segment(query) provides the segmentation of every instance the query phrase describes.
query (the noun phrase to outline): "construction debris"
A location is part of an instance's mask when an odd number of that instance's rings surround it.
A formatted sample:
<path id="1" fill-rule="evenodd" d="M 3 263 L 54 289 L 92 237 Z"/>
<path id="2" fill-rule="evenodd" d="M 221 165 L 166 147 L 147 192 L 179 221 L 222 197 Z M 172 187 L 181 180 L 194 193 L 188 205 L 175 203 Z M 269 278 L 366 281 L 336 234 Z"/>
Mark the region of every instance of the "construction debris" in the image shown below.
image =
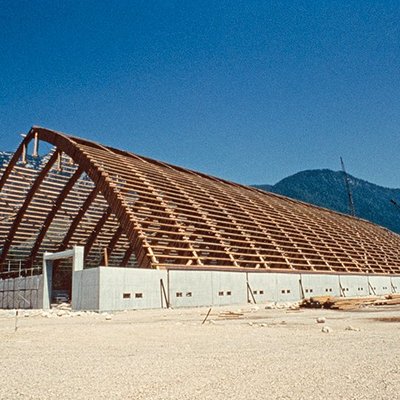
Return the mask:
<path id="1" fill-rule="evenodd" d="M 299 302 L 267 302 L 264 308 L 267 309 L 281 309 L 294 310 L 298 310 L 300 307 L 301 303 Z"/>
<path id="2" fill-rule="evenodd" d="M 352 310 L 370 306 L 400 305 L 400 295 L 396 294 L 392 294 L 384 296 L 376 296 L 354 297 L 341 297 L 325 296 L 311 297 L 303 300 L 299 307 L 312 308 L 320 308 L 342 310 Z"/>
<path id="3" fill-rule="evenodd" d="M 242 318 L 244 314 L 240 312 L 225 311 L 218 313 L 218 318 L 223 319 L 237 319 Z"/>
<path id="4" fill-rule="evenodd" d="M 331 333 L 332 331 L 332 329 L 330 327 L 326 326 L 325 326 L 320 330 L 324 333 Z"/>
<path id="5" fill-rule="evenodd" d="M 360 328 L 355 327 L 351 326 L 348 326 L 344 329 L 347 331 L 360 331 Z"/>

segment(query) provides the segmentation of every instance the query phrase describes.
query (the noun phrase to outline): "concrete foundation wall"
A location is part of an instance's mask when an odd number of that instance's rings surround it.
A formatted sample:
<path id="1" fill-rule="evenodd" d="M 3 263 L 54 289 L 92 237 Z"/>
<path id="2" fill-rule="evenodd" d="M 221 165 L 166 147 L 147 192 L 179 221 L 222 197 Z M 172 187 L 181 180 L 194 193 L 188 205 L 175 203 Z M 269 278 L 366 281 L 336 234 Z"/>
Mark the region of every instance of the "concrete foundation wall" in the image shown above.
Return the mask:
<path id="1" fill-rule="evenodd" d="M 173 307 L 180 307 L 205 306 L 212 305 L 213 294 L 212 279 L 212 273 L 208 271 L 177 271 L 173 270 L 168 272 L 168 281 L 170 304 Z"/>
<path id="2" fill-rule="evenodd" d="M 43 279 L 42 275 L 36 275 L 32 276 L 4 279 L 6 280 L 0 280 L 0 308 L 7 309 L 27 309 L 42 308 L 42 295 Z"/>
<path id="3" fill-rule="evenodd" d="M 306 273 L 232 272 L 212 271 L 156 270 L 103 267 L 75 271 L 73 275 L 72 305 L 74 309 L 106 311 L 132 309 L 145 309 L 167 307 L 167 303 L 174 308 L 184 307 L 243 304 L 249 301 L 261 304 L 269 301 L 278 302 L 293 302 L 305 297 L 328 295 L 348 297 L 400 293 L 400 276 L 314 274 Z M 44 279 L 42 275 L 5 279 L 0 281 L 0 308 L 10 309 L 19 308 L 43 308 Z"/>
<path id="4" fill-rule="evenodd" d="M 108 311 L 112 310 L 141 309 L 157 308 L 166 307 L 166 300 L 163 294 L 161 280 L 168 294 L 167 275 L 167 271 L 140 269 L 103 267 L 96 268 L 99 272 L 99 283 L 100 287 L 99 294 L 99 310 Z"/>
<path id="5" fill-rule="evenodd" d="M 371 294 L 382 295 L 388 294 L 393 292 L 391 285 L 391 280 L 389 276 L 370 276 L 369 279 L 370 288 Z"/>
<path id="6" fill-rule="evenodd" d="M 211 272 L 212 280 L 212 304 L 215 305 L 241 304 L 245 304 L 247 301 L 247 290 L 246 273 L 236 273 L 234 272 L 230 273 L 215 271 Z"/>
<path id="7" fill-rule="evenodd" d="M 181 307 L 219 305 L 238 304 L 245 304 L 247 301 L 247 294 L 246 273 L 229 273 L 217 271 L 169 271 L 169 287 L 170 303 L 172 307 Z"/>
<path id="8" fill-rule="evenodd" d="M 99 301 L 100 279 L 99 277 L 100 273 L 99 268 L 90 268 L 92 269 L 87 269 L 75 271 L 73 275 L 72 290 L 72 308 L 78 310 L 99 310 Z"/>
<path id="9" fill-rule="evenodd" d="M 260 303 L 268 301 L 279 302 L 296 301 L 301 297 L 300 288 L 300 274 L 269 273 L 247 273 L 249 288 L 253 294 L 249 296 L 250 301 L 254 298 L 257 303 L 260 302 Z"/>
<path id="10" fill-rule="evenodd" d="M 371 294 L 370 289 L 369 283 L 368 276 L 356 275 L 340 275 L 340 282 L 342 291 L 342 295 L 346 297 L 363 296 L 367 296 Z"/>
<path id="11" fill-rule="evenodd" d="M 391 283 L 392 291 L 396 293 L 400 293 L 400 276 L 392 276 L 391 279 Z"/>
<path id="12" fill-rule="evenodd" d="M 301 274 L 301 283 L 304 297 L 321 296 L 340 296 L 341 292 L 340 291 L 339 278 L 337 275 L 317 274 Z"/>

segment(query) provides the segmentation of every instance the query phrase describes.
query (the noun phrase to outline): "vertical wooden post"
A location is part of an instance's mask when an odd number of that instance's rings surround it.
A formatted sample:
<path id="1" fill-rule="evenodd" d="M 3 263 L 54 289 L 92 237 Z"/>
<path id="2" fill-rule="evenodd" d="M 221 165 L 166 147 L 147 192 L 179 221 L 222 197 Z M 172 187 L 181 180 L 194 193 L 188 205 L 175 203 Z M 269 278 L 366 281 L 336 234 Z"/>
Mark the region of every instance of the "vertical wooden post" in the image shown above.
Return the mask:
<path id="1" fill-rule="evenodd" d="M 108 249 L 106 248 L 104 248 L 104 265 L 108 267 Z"/>
<path id="2" fill-rule="evenodd" d="M 39 146 L 38 134 L 36 131 L 34 134 L 34 140 L 33 151 L 32 156 L 34 157 L 38 157 L 39 153 L 38 154 Z"/>
<path id="3" fill-rule="evenodd" d="M 27 145 L 24 143 L 22 147 L 22 156 L 21 160 L 23 164 L 26 164 L 27 162 Z"/>
<path id="4" fill-rule="evenodd" d="M 62 171 L 62 152 L 58 152 L 57 159 L 57 171 Z"/>

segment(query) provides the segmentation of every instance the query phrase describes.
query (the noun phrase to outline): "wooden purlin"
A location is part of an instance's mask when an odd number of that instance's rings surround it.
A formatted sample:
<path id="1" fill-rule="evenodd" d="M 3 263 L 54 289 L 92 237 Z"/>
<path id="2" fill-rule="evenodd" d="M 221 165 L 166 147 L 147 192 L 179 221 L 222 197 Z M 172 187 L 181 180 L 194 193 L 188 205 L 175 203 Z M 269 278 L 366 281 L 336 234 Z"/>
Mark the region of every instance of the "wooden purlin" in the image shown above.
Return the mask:
<path id="1" fill-rule="evenodd" d="M 52 208 L 49 212 L 43 225 L 38 235 L 29 257 L 25 263 L 25 268 L 31 267 L 36 257 L 43 240 L 56 214 L 59 210 L 63 202 L 83 172 L 83 168 L 79 167 L 69 180 L 59 195 Z"/>
<path id="2" fill-rule="evenodd" d="M 147 266 L 153 266 L 159 263 L 151 248 L 148 244 L 145 236 L 143 233 L 142 228 L 135 215 L 130 208 L 129 202 L 123 196 L 121 192 L 119 192 L 125 209 L 129 214 L 132 222 L 132 226 L 137 237 L 133 242 L 134 247 L 133 251 L 138 260 Z M 113 157 L 111 157 L 116 155 L 109 149 L 97 143 L 90 143 L 91 146 L 87 146 L 88 142 L 78 139 L 78 143 L 86 150 L 87 154 L 92 154 L 93 158 L 97 160 L 101 163 L 101 168 L 105 171 L 103 166 L 113 165 Z M 117 188 L 119 183 L 113 181 L 110 186 Z M 119 168 L 121 167 L 120 162 L 114 164 Z M 110 169 L 110 172 L 115 173 L 115 167 Z M 127 172 L 123 169 L 122 176 Z M 99 154 L 101 154 L 101 158 L 99 160 Z M 118 182 L 118 173 L 116 176 Z M 123 259 L 125 263 L 125 255 Z M 120 151 L 115 153 L 120 154 Z M 136 240 L 140 238 L 142 240 Z M 128 247 L 127 254 L 129 251 Z"/>
<path id="3" fill-rule="evenodd" d="M 103 214 L 99 220 L 96 225 L 85 244 L 85 262 L 96 239 L 107 220 L 110 216 L 112 211 L 110 207 L 108 207 Z"/>
<path id="4" fill-rule="evenodd" d="M 300 229 L 296 227 L 295 223 L 291 225 L 294 231 L 299 237 L 297 238 L 298 242 L 292 239 L 291 235 L 279 226 L 279 224 L 267 213 L 265 211 L 266 206 L 271 207 L 269 204 L 259 203 L 256 198 L 250 196 L 237 188 L 234 188 L 238 193 L 246 199 L 248 203 L 252 204 L 258 211 L 258 216 L 253 216 L 258 220 L 261 216 L 266 218 L 277 226 L 280 230 L 287 240 L 297 251 L 303 258 L 307 264 L 307 268 L 303 268 L 306 270 L 314 270 L 317 268 L 313 264 L 307 257 L 305 250 L 309 247 L 313 248 L 316 255 L 322 256 L 309 240 L 306 233 Z M 279 213 L 277 214 L 288 224 L 292 223 L 283 213 Z M 330 270 L 329 266 L 325 264 L 327 270 Z M 283 256 L 286 258 L 285 252 L 283 250 Z M 319 268 L 326 269 L 320 265 L 319 264 Z M 280 246 L 277 243 L 276 246 Z"/>
<path id="5" fill-rule="evenodd" d="M 105 249 L 105 250 L 107 253 L 108 258 L 110 258 L 113 251 L 115 247 L 123 232 L 122 228 L 119 226 L 115 232 L 112 238 L 109 243 Z M 104 265 L 105 258 L 104 255 L 103 255 L 100 262 L 100 265 Z"/>
<path id="6" fill-rule="evenodd" d="M 211 234 L 215 236 L 215 241 L 221 245 L 221 246 L 227 253 L 234 266 L 239 267 L 239 265 L 233 255 L 230 251 L 229 246 L 225 241 L 213 224 L 213 223 L 208 217 L 206 213 L 202 210 L 200 205 L 194 198 L 190 196 L 182 185 L 180 185 L 166 174 L 160 166 L 155 163 L 153 165 L 157 168 L 157 172 L 162 175 L 165 180 L 180 193 L 181 193 L 185 201 L 193 207 L 199 214 L 203 218 L 204 222 L 210 226 L 210 230 Z M 132 157 L 134 157 L 148 163 L 147 160 L 138 156 L 128 153 Z M 168 168 L 170 166 L 163 164 Z"/>
<path id="7" fill-rule="evenodd" d="M 57 252 L 66 250 L 69 245 L 71 239 L 77 227 L 80 223 L 83 217 L 93 202 L 99 191 L 99 187 L 95 186 L 86 199 L 73 220 L 68 231 L 67 232 L 64 238 L 61 242 L 57 250 Z"/>
<path id="8" fill-rule="evenodd" d="M 187 246 L 188 251 L 191 252 L 198 265 L 203 265 L 195 250 L 185 236 L 185 232 L 183 228 L 180 224 L 173 210 L 170 208 L 168 206 L 158 194 L 156 190 L 150 181 L 146 179 L 146 178 L 141 171 L 134 167 L 127 161 L 125 156 L 114 153 L 107 149 L 110 152 L 117 157 L 120 162 L 129 170 L 131 174 L 138 177 L 148 189 L 149 193 L 154 196 L 154 198 L 158 203 L 165 213 L 167 213 L 170 218 L 175 226 L 176 232 L 183 239 L 181 239 L 185 246 Z M 191 259 L 187 262 L 191 264 Z"/>

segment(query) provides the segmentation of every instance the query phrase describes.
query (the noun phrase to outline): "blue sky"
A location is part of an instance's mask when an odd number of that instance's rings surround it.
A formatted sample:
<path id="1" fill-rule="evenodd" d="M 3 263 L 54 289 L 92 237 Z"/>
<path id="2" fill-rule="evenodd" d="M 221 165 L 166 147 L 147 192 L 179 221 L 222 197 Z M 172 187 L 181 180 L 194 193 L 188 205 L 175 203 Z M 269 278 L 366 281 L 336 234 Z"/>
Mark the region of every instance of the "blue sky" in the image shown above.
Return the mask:
<path id="1" fill-rule="evenodd" d="M 384 186 L 400 188 L 400 3 L 396 1 L 216 1 L 93 1 L 37 1 L 0 0 L 0 149 L 15 150 L 20 140 L 19 133 L 28 131 L 33 124 L 48 127 L 245 184 L 273 183 L 300 170 L 326 168 L 340 170 L 340 155 L 344 158 L 348 173 Z"/>

